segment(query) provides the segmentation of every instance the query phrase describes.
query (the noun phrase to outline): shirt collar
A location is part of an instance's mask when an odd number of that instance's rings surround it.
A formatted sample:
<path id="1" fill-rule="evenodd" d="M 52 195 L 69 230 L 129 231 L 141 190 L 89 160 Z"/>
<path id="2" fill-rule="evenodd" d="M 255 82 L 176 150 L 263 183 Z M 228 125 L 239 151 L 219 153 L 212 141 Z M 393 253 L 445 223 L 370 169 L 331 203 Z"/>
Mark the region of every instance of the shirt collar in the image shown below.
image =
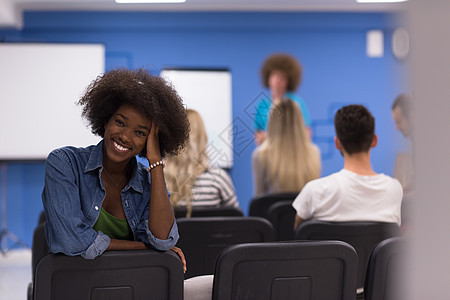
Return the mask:
<path id="1" fill-rule="evenodd" d="M 95 146 L 93 146 L 90 156 L 85 168 L 85 173 L 87 173 L 102 167 L 103 163 L 103 139 Z"/>
<path id="2" fill-rule="evenodd" d="M 103 146 L 104 140 L 102 139 L 97 145 L 93 146 L 90 156 L 85 168 L 85 173 L 91 172 L 95 170 L 103 168 Z M 145 169 L 139 168 L 137 162 L 136 158 L 132 158 L 131 163 L 132 173 L 130 181 L 124 189 L 125 190 L 131 187 L 136 191 L 142 193 L 143 191 L 143 187 L 142 183 L 140 179 L 142 177 L 140 173 L 145 171 Z"/>

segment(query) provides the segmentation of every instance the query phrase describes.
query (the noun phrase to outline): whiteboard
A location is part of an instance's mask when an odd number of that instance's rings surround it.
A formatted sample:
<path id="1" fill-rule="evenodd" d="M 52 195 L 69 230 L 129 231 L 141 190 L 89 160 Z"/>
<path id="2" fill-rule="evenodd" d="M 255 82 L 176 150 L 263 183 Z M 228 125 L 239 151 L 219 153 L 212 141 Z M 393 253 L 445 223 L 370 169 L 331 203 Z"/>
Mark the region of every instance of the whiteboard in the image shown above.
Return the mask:
<path id="1" fill-rule="evenodd" d="M 67 145 L 84 146 L 97 143 L 100 138 L 92 134 L 81 117 L 81 107 L 75 105 L 91 81 L 104 72 L 105 68 L 105 54 L 104 46 L 99 44 L 45 44 L 7 43 L 0 45 L 0 99 L 1 103 L 0 116 L 0 160 L 40 160 L 45 159 L 51 150 Z"/>
<path id="2" fill-rule="evenodd" d="M 233 164 L 233 139 L 232 116 L 232 88 L 231 73 L 227 70 L 181 69 L 166 69 L 161 72 L 161 76 L 173 84 L 188 109 L 193 109 L 199 112 L 203 119 L 206 128 L 208 139 L 208 145 L 206 150 L 209 156 L 210 165 L 214 167 L 231 168 Z"/>

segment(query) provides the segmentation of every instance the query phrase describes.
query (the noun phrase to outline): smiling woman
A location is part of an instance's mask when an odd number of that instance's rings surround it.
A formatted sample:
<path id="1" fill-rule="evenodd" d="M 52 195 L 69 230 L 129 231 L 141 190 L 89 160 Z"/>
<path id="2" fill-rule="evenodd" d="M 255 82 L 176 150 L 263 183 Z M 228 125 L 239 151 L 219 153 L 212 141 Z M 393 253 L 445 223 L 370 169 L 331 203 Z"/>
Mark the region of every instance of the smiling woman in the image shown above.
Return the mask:
<path id="1" fill-rule="evenodd" d="M 107 250 L 143 249 L 150 247 L 160 250 L 172 249 L 184 259 L 181 251 L 174 247 L 178 239 L 178 232 L 165 183 L 162 160 L 166 155 L 178 153 L 183 147 L 188 137 L 189 123 L 182 101 L 173 88 L 161 78 L 150 74 L 142 69 L 135 70 L 119 69 L 108 72 L 91 83 L 79 103 L 83 108 L 83 115 L 88 121 L 93 133 L 103 138 L 98 144 L 84 148 L 66 147 L 54 150 L 49 155 L 46 162 L 45 184 L 42 196 L 47 219 L 46 225 L 46 235 L 50 251 L 54 253 L 61 252 L 67 255 L 79 255 L 89 259 L 95 258 Z M 156 165 L 150 169 L 137 162 L 136 155 L 146 157 L 150 165 Z"/>

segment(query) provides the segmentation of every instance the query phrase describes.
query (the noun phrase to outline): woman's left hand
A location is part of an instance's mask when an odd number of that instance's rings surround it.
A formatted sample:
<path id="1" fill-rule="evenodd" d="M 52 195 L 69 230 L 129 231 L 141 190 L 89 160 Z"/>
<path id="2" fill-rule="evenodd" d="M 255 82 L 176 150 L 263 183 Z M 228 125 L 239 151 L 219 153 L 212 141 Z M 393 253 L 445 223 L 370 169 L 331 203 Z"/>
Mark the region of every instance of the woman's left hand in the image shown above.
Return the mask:
<path id="1" fill-rule="evenodd" d="M 186 264 L 186 260 L 184 255 L 181 249 L 177 247 L 174 246 L 174 247 L 170 249 L 177 254 L 181 259 L 183 266 L 183 270 L 185 274 L 187 270 Z"/>
<path id="2" fill-rule="evenodd" d="M 152 122 L 150 132 L 147 138 L 147 151 L 146 156 L 150 163 L 153 163 L 161 160 L 160 148 L 159 141 L 159 129 L 158 125 L 154 122 Z"/>

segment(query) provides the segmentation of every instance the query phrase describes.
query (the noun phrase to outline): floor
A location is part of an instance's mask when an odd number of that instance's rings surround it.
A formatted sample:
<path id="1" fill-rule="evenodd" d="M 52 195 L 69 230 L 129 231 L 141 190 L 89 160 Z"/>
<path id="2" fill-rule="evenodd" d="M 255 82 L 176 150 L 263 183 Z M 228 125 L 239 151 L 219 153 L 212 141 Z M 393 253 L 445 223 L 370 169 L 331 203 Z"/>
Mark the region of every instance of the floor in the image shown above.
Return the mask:
<path id="1" fill-rule="evenodd" d="M 21 248 L 19 249 L 14 249 L 10 250 L 5 253 L 0 253 L 0 300 L 27 300 L 27 291 L 28 285 L 31 281 L 31 249 Z"/>

